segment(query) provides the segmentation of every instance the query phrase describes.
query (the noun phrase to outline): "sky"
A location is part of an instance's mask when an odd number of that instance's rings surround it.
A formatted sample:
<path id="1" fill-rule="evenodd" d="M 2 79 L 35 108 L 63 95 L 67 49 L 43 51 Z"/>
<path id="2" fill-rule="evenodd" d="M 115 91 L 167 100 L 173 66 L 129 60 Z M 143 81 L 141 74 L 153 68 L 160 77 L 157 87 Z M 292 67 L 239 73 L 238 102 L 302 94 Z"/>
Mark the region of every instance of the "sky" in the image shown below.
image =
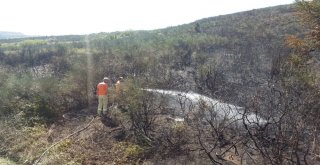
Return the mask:
<path id="1" fill-rule="evenodd" d="M 39 35 L 46 36 L 55 35 L 84 34 L 132 30 L 148 30 L 159 29 L 193 22 L 199 19 L 245 11 L 267 7 L 294 3 L 294 0 L 0 0 L 0 31 L 21 32 L 27 35 Z"/>

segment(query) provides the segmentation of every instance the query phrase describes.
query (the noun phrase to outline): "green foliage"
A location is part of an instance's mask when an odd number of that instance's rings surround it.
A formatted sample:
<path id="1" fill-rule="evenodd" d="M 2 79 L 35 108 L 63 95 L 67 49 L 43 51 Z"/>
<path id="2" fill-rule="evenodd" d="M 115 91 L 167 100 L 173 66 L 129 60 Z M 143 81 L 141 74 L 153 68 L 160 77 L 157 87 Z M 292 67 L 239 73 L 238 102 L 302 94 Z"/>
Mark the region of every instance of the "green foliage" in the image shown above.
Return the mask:
<path id="1" fill-rule="evenodd" d="M 19 45 L 23 47 L 34 46 L 44 45 L 48 44 L 48 42 L 44 40 L 24 40 L 20 42 Z"/>
<path id="2" fill-rule="evenodd" d="M 128 107 L 126 110 L 129 117 L 129 120 L 135 136 L 135 138 L 140 145 L 145 146 L 152 146 L 153 136 L 152 132 L 153 132 L 155 128 L 155 124 L 156 114 L 159 113 L 162 104 L 161 100 L 151 93 L 141 90 L 138 85 L 136 81 L 127 81 L 126 84 L 127 88 L 125 91 L 125 96 L 124 107 Z"/>
<path id="3" fill-rule="evenodd" d="M 52 151 L 55 152 L 63 152 L 69 149 L 73 142 L 72 140 L 68 139 L 65 140 L 61 142 L 57 145 L 56 144 L 55 149 L 57 151 Z"/>
<path id="4" fill-rule="evenodd" d="M 301 64 L 303 60 L 299 55 L 293 55 L 289 58 L 292 63 L 296 66 L 301 65 Z"/>
<path id="5" fill-rule="evenodd" d="M 13 160 L 19 164 L 30 164 L 38 157 L 48 144 L 47 139 L 47 128 L 43 125 L 35 125 L 31 127 L 25 127 L 23 117 L 20 115 L 14 115 L 16 116 L 9 115 L 11 116 L 6 116 L 6 120 L 0 120 L 1 125 L 0 132 L 0 139 L 2 139 L 0 146 L 1 155 L 4 155 L 9 157 Z"/>
<path id="6" fill-rule="evenodd" d="M 126 142 L 118 142 L 120 143 L 116 143 L 112 148 L 110 152 L 114 154 L 114 161 L 112 161 L 116 164 L 139 164 L 139 162 L 143 157 L 143 156 L 146 151 L 145 149 L 138 145 Z"/>
<path id="7" fill-rule="evenodd" d="M 138 159 L 137 158 L 141 157 L 142 153 L 143 155 L 144 149 L 138 145 L 132 144 L 128 146 L 127 147 L 124 152 L 124 157 L 129 158 L 133 159 L 132 158 Z"/>
<path id="8" fill-rule="evenodd" d="M 7 80 L 4 87 L 0 88 L 1 92 L 1 97 L 4 101 L 4 103 L 1 110 L 2 114 L 9 114 L 7 113 L 16 114 L 22 112 L 26 119 L 30 119 L 30 124 L 34 122 L 38 122 L 43 120 L 42 117 L 46 120 L 54 118 L 54 114 L 48 106 L 49 105 L 45 97 L 48 96 L 44 88 L 40 86 L 36 79 L 33 78 L 29 75 L 16 76 L 12 75 Z"/>
<path id="9" fill-rule="evenodd" d="M 15 165 L 17 164 L 8 159 L 0 158 L 0 164 L 11 165 Z"/>

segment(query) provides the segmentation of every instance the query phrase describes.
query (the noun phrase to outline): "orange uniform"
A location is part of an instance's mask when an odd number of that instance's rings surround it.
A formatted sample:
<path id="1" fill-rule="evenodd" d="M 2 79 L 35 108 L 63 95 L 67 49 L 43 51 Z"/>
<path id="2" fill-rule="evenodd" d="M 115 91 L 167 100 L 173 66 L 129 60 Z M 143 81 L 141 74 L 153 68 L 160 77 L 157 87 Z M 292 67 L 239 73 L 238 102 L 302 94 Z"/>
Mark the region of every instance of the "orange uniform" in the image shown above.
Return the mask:
<path id="1" fill-rule="evenodd" d="M 97 87 L 97 95 L 100 96 L 107 95 L 108 91 L 108 84 L 103 82 L 102 82 L 98 84 Z"/>

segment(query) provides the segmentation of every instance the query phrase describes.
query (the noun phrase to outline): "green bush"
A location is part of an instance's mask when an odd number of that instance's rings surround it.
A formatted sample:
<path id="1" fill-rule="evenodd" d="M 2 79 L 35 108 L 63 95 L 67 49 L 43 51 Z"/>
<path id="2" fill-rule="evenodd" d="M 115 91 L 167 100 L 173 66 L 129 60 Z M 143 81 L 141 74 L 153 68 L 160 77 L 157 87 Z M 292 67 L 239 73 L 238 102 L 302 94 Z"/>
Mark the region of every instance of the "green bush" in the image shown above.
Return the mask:
<path id="1" fill-rule="evenodd" d="M 142 159 L 144 154 L 146 151 L 145 149 L 138 145 L 127 142 L 119 142 L 114 145 L 111 150 L 111 153 L 113 153 L 114 161 L 112 161 L 116 164 L 138 164 L 141 159 Z"/>

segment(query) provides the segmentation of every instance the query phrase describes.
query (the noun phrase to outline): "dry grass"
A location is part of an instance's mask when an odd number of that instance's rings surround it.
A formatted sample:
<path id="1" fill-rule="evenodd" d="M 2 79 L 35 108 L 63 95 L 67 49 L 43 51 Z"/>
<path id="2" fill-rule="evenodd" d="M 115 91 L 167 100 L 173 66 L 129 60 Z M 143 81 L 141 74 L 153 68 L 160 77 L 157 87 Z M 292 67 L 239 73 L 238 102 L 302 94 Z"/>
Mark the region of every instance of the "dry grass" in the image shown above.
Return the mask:
<path id="1" fill-rule="evenodd" d="M 95 118 L 88 128 L 65 139 L 65 137 L 86 126 L 91 121 L 92 116 L 88 116 L 76 117 L 62 120 L 50 126 L 38 125 L 31 127 L 27 127 L 13 119 L 1 120 L 0 139 L 4 142 L 0 144 L 1 148 L 1 152 L 3 156 L 13 158 L 19 164 L 31 164 L 38 160 L 40 155 L 53 144 L 60 142 L 50 149 L 39 161 L 39 165 L 71 164 L 75 165 L 79 164 L 96 164 L 100 165 L 107 164 L 136 164 L 179 163 L 183 162 L 188 163 L 197 162 L 201 164 L 205 159 L 198 157 L 199 160 L 194 160 L 184 153 L 189 148 L 188 136 L 189 129 L 185 124 L 180 122 L 168 121 L 167 116 L 163 116 L 159 115 L 156 120 L 157 126 L 155 139 L 161 140 L 154 149 L 146 148 L 136 144 L 130 132 L 130 126 L 126 118 L 114 109 L 109 115 L 114 119 L 112 127 L 107 119 Z"/>

